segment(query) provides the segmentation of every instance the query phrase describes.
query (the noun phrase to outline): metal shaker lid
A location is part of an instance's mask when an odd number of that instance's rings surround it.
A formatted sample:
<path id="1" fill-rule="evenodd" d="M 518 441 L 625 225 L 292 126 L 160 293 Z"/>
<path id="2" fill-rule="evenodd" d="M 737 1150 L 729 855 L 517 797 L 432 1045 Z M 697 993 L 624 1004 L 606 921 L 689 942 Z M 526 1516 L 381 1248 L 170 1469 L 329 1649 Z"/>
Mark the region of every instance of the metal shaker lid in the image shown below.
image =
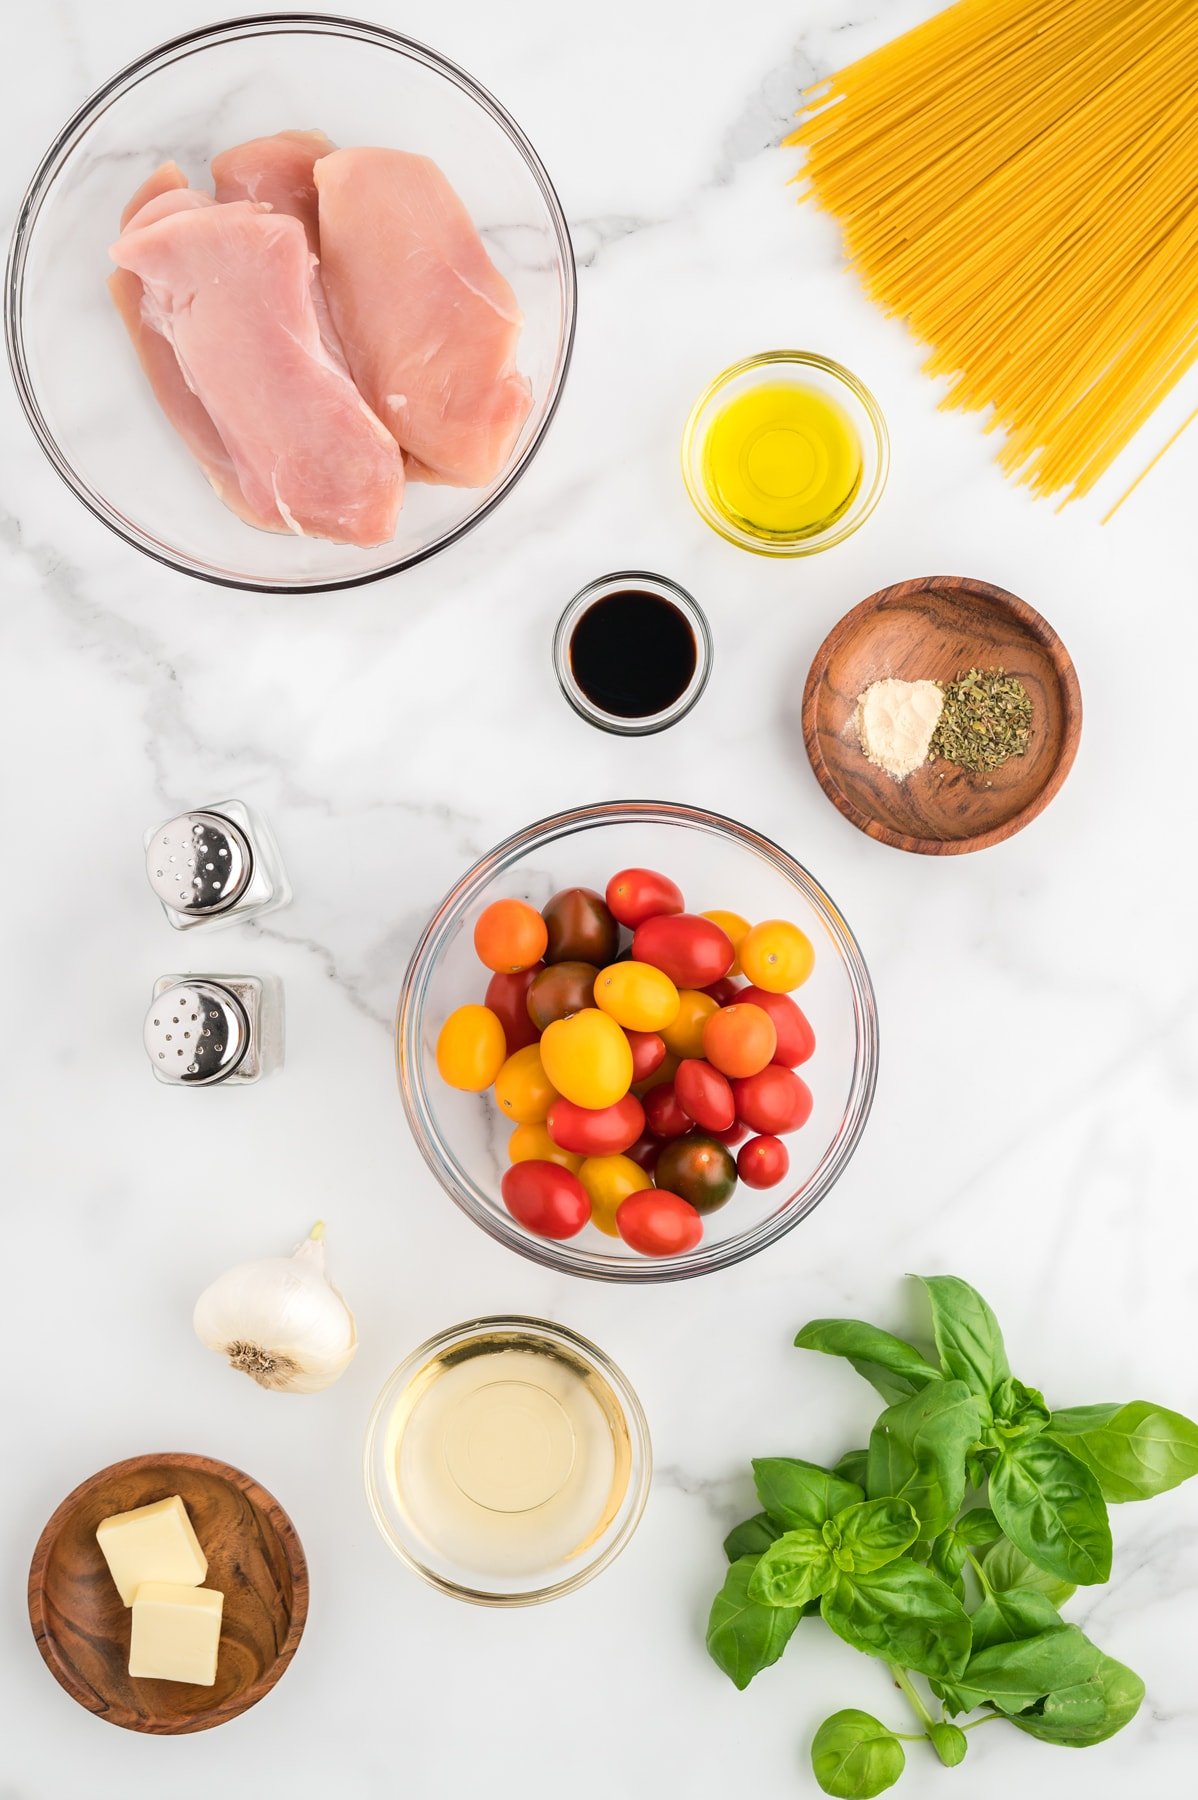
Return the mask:
<path id="1" fill-rule="evenodd" d="M 166 822 L 153 833 L 146 855 L 147 872 L 152 888 L 165 906 L 191 916 L 216 914 L 232 906 L 244 892 L 252 871 L 252 852 L 248 841 L 235 822 L 221 815 L 204 811 L 191 811 Z"/>
<path id="2" fill-rule="evenodd" d="M 155 998 L 147 1014 L 144 1029 L 145 1046 L 159 1076 L 165 1081 L 192 1086 L 213 1085 L 232 1074 L 245 1055 L 251 1034 L 248 1016 L 237 996 L 221 984 L 201 977 L 171 986 Z"/>

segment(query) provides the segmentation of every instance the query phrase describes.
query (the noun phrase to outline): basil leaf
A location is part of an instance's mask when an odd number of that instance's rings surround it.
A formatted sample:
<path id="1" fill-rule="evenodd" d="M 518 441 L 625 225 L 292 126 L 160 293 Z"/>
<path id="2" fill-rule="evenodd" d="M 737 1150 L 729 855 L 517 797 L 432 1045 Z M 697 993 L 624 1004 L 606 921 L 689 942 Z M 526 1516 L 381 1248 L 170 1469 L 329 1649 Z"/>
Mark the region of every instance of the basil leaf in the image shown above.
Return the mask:
<path id="1" fill-rule="evenodd" d="M 834 1466 L 833 1472 L 845 1480 L 855 1484 L 864 1490 L 868 1453 L 866 1449 L 862 1448 L 846 1452 Z"/>
<path id="2" fill-rule="evenodd" d="M 957 1514 L 965 1493 L 965 1457 L 980 1428 L 976 1402 L 965 1384 L 955 1380 L 940 1383 L 883 1412 L 873 1430 L 869 1446 L 866 1489 L 871 1498 L 890 1496 L 905 1499 L 916 1513 L 923 1537 L 934 1538 Z"/>
<path id="3" fill-rule="evenodd" d="M 722 1589 L 713 1602 L 705 1641 L 711 1658 L 741 1691 L 747 1687 L 755 1675 L 778 1660 L 800 1620 L 800 1610 L 761 1605 L 749 1599 L 748 1587 L 757 1559 L 743 1556 L 729 1568 Z"/>
<path id="4" fill-rule="evenodd" d="M 811 1526 L 783 1533 L 759 1558 L 748 1582 L 747 1591 L 750 1600 L 767 1606 L 800 1608 L 821 1595 L 836 1577 L 836 1567 L 832 1555 L 819 1531 Z"/>
<path id="5" fill-rule="evenodd" d="M 781 1533 L 781 1529 L 770 1521 L 767 1514 L 761 1512 L 735 1526 L 725 1539 L 722 1547 L 730 1564 L 745 1555 L 760 1556 Z"/>
<path id="6" fill-rule="evenodd" d="M 1093 1407 L 1069 1409 L 1053 1415 L 1048 1430 L 1094 1473 L 1107 1502 L 1124 1503 L 1146 1499 L 1173 1488 L 1198 1473 L 1198 1424 L 1183 1415 L 1141 1400 L 1118 1407 Z"/>
<path id="7" fill-rule="evenodd" d="M 893 1561 L 914 1542 L 919 1533 L 919 1521 L 908 1502 L 892 1498 L 880 1498 L 846 1508 L 823 1526 L 823 1542 L 827 1545 L 836 1568 L 850 1574 L 869 1573 Z"/>
<path id="8" fill-rule="evenodd" d="M 1076 1626 L 1059 1624 L 1055 1627 L 1032 1636 L 988 1647 L 972 1655 L 964 1673 L 953 1686 L 967 1710 L 990 1702 L 1006 1714 L 1020 1712 L 1058 1689 L 1067 1689 L 1090 1680 L 1097 1672 L 1101 1654 Z"/>
<path id="9" fill-rule="evenodd" d="M 1001 1448 L 1027 1437 L 1037 1435 L 1047 1427 L 1051 1416 L 1040 1390 L 1029 1388 L 1016 1378 L 1010 1376 L 1001 1381 L 990 1399 L 993 1421 L 984 1434 L 987 1441 Z"/>
<path id="10" fill-rule="evenodd" d="M 1101 1653 L 1099 1664 L 1089 1686 L 1098 1688 L 1102 1701 L 1102 1712 L 1095 1718 L 1084 1717 L 1085 1707 L 1077 1709 L 1070 1698 L 1073 1689 L 1047 1697 L 1042 1709 L 1013 1715 L 1009 1722 L 1022 1731 L 1043 1741 L 1073 1747 L 1088 1747 L 1106 1740 L 1127 1725 L 1138 1710 L 1145 1693 L 1143 1681 L 1128 1667 Z"/>
<path id="11" fill-rule="evenodd" d="M 963 1514 L 956 1522 L 954 1529 L 959 1540 L 970 1548 L 984 1548 L 997 1542 L 1002 1536 L 1001 1529 L 992 1510 L 985 1506 L 975 1508 Z"/>
<path id="12" fill-rule="evenodd" d="M 959 1676 L 969 1658 L 972 1627 L 961 1603 L 934 1573 L 909 1559 L 902 1558 L 869 1575 L 851 1576 L 841 1573 L 822 1598 L 821 1613 L 825 1622 L 850 1645 L 866 1654 L 945 1680 Z"/>
<path id="13" fill-rule="evenodd" d="M 856 1709 L 844 1709 L 827 1718 L 817 1732 L 812 1744 L 811 1756 L 813 1771 L 820 1788 L 827 1794 L 846 1800 L 869 1800 L 894 1784 L 905 1768 L 905 1752 L 897 1737 L 872 1716 Z"/>
<path id="14" fill-rule="evenodd" d="M 1084 1682 L 1049 1693 L 1036 1708 L 1036 1715 L 1055 1729 L 1087 1727 L 1102 1719 L 1106 1710 L 1102 1685 L 1096 1674 Z"/>
<path id="15" fill-rule="evenodd" d="M 1010 1373 L 1004 1343 L 995 1315 L 977 1290 L 955 1276 L 920 1277 L 931 1302 L 934 1336 L 944 1369 L 950 1377 L 960 1380 L 988 1404 L 995 1389 Z"/>
<path id="16" fill-rule="evenodd" d="M 1062 1628 L 1063 1623 L 1055 1607 L 1046 1595 L 1032 1590 L 1017 1589 L 1007 1592 L 989 1594 L 971 1614 L 974 1653 Z"/>
<path id="17" fill-rule="evenodd" d="M 959 1600 L 964 1600 L 965 1588 L 962 1573 L 967 1555 L 967 1546 L 961 1541 L 953 1528 L 949 1527 L 932 1542 L 928 1558 L 928 1565 L 950 1588 Z"/>
<path id="18" fill-rule="evenodd" d="M 982 1569 L 991 1588 L 997 1592 L 1022 1591 L 1041 1593 L 1058 1609 L 1076 1592 L 1076 1584 L 1065 1581 L 1041 1568 L 1003 1536 L 982 1559 Z"/>
<path id="19" fill-rule="evenodd" d="M 1043 1568 L 1064 1580 L 1086 1585 L 1105 1581 L 1110 1577 L 1112 1553 L 1110 1525 L 1100 1487 L 1093 1473 L 1052 1438 L 1041 1436 L 1020 1442 L 1000 1456 L 990 1476 L 989 1492 L 992 1508 L 1007 1537 Z"/>
<path id="20" fill-rule="evenodd" d="M 947 1767 L 957 1766 L 964 1760 L 968 1747 L 968 1741 L 963 1731 L 956 1726 L 945 1721 L 939 1721 L 928 1726 L 927 1735 L 941 1763 Z"/>
<path id="21" fill-rule="evenodd" d="M 842 1509 L 865 1498 L 861 1488 L 812 1463 L 790 1458 L 755 1459 L 752 1464 L 756 1488 L 764 1510 L 774 1522 L 787 1529 L 809 1526 L 819 1526 Z"/>
<path id="22" fill-rule="evenodd" d="M 877 1327 L 853 1319 L 817 1319 L 804 1326 L 795 1339 L 796 1347 L 843 1357 L 889 1402 L 908 1397 L 931 1381 L 941 1380 L 940 1371 L 929 1364 L 915 1347 Z"/>

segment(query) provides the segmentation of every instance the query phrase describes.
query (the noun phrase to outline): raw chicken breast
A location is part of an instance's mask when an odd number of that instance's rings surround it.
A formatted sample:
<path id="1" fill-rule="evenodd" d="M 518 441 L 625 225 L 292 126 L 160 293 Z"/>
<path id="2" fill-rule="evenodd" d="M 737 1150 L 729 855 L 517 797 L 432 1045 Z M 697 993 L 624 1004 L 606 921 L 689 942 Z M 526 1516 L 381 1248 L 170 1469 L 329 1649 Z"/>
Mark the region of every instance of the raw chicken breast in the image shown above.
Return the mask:
<path id="1" fill-rule="evenodd" d="M 261 518 L 275 506 L 290 530 L 366 547 L 385 542 L 394 534 L 403 491 L 403 462 L 394 441 L 323 347 L 310 291 L 311 256 L 301 222 L 246 201 L 180 211 L 124 234 L 110 252 L 115 262 L 144 283 L 143 316 L 171 343 L 187 385 L 201 402 L 230 456 L 245 502 Z"/>
<path id="2" fill-rule="evenodd" d="M 493 265 L 464 206 L 436 164 L 427 158 L 391 149 L 340 149 L 315 162 L 322 271 L 327 298 L 352 374 L 365 400 L 393 433 L 413 465 L 424 465 L 432 480 L 469 487 L 489 484 L 505 466 L 532 403 L 528 382 L 516 372 L 515 359 L 522 318 L 512 288 Z"/>
<path id="3" fill-rule="evenodd" d="M 119 268 L 109 277 L 109 290 L 161 410 L 182 439 L 221 500 L 245 522 L 266 530 L 281 531 L 286 529 L 273 499 L 268 510 L 257 513 L 245 500 L 230 456 L 205 407 L 186 383 L 171 342 L 144 318 L 144 288 L 139 276 Z M 147 179 L 122 213 L 122 224 L 144 225 L 173 211 L 216 204 L 209 195 L 189 189 L 177 166 L 169 162 Z"/>
<path id="4" fill-rule="evenodd" d="M 302 131 L 286 130 L 271 136 L 254 139 L 218 154 L 211 163 L 217 202 L 225 203 L 241 199 L 265 203 L 276 212 L 300 219 L 309 247 L 318 265 L 320 252 L 317 217 L 317 195 L 312 173 L 315 161 L 333 152 L 336 147 L 320 130 Z M 344 354 L 328 308 L 319 266 L 312 268 L 312 296 L 323 342 L 331 357 L 345 367 Z"/>

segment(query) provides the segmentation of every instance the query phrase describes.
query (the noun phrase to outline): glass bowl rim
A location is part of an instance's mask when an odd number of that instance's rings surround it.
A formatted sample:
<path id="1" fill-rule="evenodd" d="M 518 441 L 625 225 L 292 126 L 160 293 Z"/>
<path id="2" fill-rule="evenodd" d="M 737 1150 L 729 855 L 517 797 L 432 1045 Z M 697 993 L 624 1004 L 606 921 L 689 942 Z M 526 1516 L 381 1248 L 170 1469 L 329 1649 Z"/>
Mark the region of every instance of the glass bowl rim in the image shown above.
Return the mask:
<path id="1" fill-rule="evenodd" d="M 509 111 L 461 66 L 419 41 L 384 26 L 348 16 L 322 12 L 249 13 L 203 25 L 169 38 L 122 66 L 73 111 L 37 164 L 18 206 L 5 268 L 4 327 L 9 367 L 21 409 L 43 454 L 75 498 L 116 537 L 156 563 L 209 584 L 233 590 L 282 595 L 320 594 L 364 586 L 416 566 L 451 546 L 488 516 L 513 488 L 539 451 L 560 404 L 573 354 L 577 317 L 577 268 L 570 231 L 559 196 L 536 150 Z M 461 521 L 422 547 L 362 573 L 299 581 L 218 573 L 118 522 L 106 497 L 85 484 L 45 419 L 27 361 L 23 312 L 25 268 L 33 235 L 50 189 L 96 117 L 144 80 L 183 57 L 213 46 L 272 35 L 333 36 L 390 50 L 446 78 L 488 115 L 518 152 L 541 195 L 556 240 L 564 289 L 564 327 L 544 415 L 524 451 L 505 471 L 496 490 Z"/>
<path id="2" fill-rule="evenodd" d="M 852 1158 L 869 1117 L 877 1082 L 879 1054 L 878 1016 L 872 982 L 857 941 L 835 902 L 806 868 L 771 839 L 727 816 L 680 802 L 626 799 L 576 807 L 547 816 L 506 838 L 467 869 L 434 910 L 417 941 L 404 976 L 396 1013 L 395 1050 L 398 1082 L 409 1127 L 427 1166 L 454 1203 L 491 1237 L 543 1267 L 591 1279 L 630 1283 L 687 1279 L 736 1265 L 786 1235 L 825 1198 Z M 536 1239 L 499 1211 L 442 1148 L 423 1078 L 419 1033 L 426 989 L 454 922 L 494 877 L 550 843 L 598 825 L 646 822 L 695 829 L 729 839 L 760 856 L 803 894 L 835 942 L 850 985 L 857 1031 L 852 1075 L 840 1125 L 800 1195 L 734 1237 L 669 1258 L 621 1257 L 574 1247 L 574 1240 Z"/>
<path id="3" fill-rule="evenodd" d="M 577 715 L 591 725 L 614 735 L 630 737 L 653 735 L 679 722 L 697 705 L 710 679 L 714 657 L 714 643 L 709 621 L 693 595 L 670 577 L 642 569 L 624 569 L 596 577 L 576 593 L 563 610 L 555 627 L 551 652 L 553 668 L 561 692 Z M 691 626 L 696 646 L 695 670 L 682 693 L 668 706 L 649 716 L 626 718 L 606 711 L 590 700 L 574 675 L 569 654 L 571 633 L 592 603 L 633 585 L 649 590 L 675 607 Z"/>
<path id="4" fill-rule="evenodd" d="M 566 1325 L 526 1315 L 504 1314 L 475 1317 L 434 1333 L 407 1355 L 388 1376 L 371 1410 L 364 1441 L 364 1475 L 368 1507 L 381 1536 L 402 1562 L 439 1591 L 477 1605 L 504 1608 L 545 1603 L 579 1589 L 612 1563 L 632 1538 L 643 1514 L 650 1490 L 653 1462 L 651 1434 L 643 1405 L 623 1370 L 597 1344 Z M 401 1541 L 384 1515 L 372 1465 L 378 1437 L 397 1397 L 415 1373 L 437 1353 L 484 1331 L 514 1330 L 560 1343 L 596 1370 L 611 1387 L 624 1413 L 633 1452 L 629 1484 L 620 1508 L 619 1525 L 600 1555 L 568 1576 L 542 1587 L 521 1592 L 489 1591 L 454 1582 L 425 1564 L 407 1544 Z"/>
<path id="5" fill-rule="evenodd" d="M 709 382 L 693 404 L 684 429 L 681 447 L 681 464 L 685 489 L 701 519 L 726 541 L 755 554 L 783 559 L 819 553 L 846 540 L 869 518 L 877 506 L 888 481 L 890 454 L 889 432 L 877 399 L 861 379 L 843 365 L 816 352 L 794 349 L 774 349 L 753 354 L 726 367 Z M 847 389 L 861 406 L 871 425 L 877 465 L 869 488 L 828 533 L 792 543 L 770 543 L 734 529 L 714 509 L 692 470 L 701 419 L 717 396 L 744 377 L 760 369 L 782 365 L 816 369 Z"/>

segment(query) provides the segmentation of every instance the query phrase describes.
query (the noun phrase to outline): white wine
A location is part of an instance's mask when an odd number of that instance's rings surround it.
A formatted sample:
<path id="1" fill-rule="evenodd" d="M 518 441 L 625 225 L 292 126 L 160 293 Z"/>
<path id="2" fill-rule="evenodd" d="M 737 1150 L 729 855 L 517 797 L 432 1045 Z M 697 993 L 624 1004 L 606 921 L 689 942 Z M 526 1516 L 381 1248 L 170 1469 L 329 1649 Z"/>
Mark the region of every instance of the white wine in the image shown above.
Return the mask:
<path id="1" fill-rule="evenodd" d="M 596 1543 L 618 1514 L 628 1488 L 633 1454 L 623 1408 L 606 1380 L 564 1346 L 531 1333 L 510 1329 L 483 1332 L 435 1355 L 415 1373 L 395 1404 L 387 1429 L 386 1461 L 395 1499 L 412 1533 L 436 1555 L 481 1578 L 532 1576 L 572 1561 Z"/>

